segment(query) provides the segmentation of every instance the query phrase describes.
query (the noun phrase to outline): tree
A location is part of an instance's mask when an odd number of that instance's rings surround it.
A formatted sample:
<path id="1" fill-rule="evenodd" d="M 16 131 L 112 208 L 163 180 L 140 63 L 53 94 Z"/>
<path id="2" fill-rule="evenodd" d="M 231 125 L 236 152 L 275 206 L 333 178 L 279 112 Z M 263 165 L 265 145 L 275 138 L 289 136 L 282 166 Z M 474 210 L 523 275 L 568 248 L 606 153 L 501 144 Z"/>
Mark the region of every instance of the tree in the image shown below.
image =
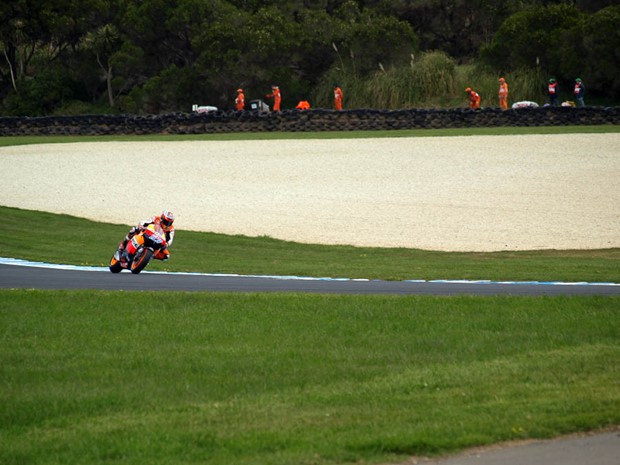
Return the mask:
<path id="1" fill-rule="evenodd" d="M 401 65 L 409 62 L 412 54 L 416 53 L 419 49 L 417 37 L 409 24 L 396 18 L 377 14 L 369 10 L 363 10 L 356 21 L 352 26 L 350 31 L 349 46 L 351 53 L 351 57 L 355 62 L 357 71 L 363 75 L 371 71 L 377 70 L 380 66 Z"/>
<path id="2" fill-rule="evenodd" d="M 617 5 L 617 0 L 576 0 L 576 5 L 581 11 L 593 13 L 607 7 Z"/>
<path id="3" fill-rule="evenodd" d="M 490 45 L 482 48 L 480 54 L 483 62 L 498 69 L 511 70 L 522 68 L 531 68 L 540 64 L 541 68 L 554 75 L 562 67 L 562 58 L 560 51 L 566 33 L 578 24 L 582 15 L 575 7 L 564 5 L 553 5 L 546 7 L 537 7 L 525 10 L 514 14 L 504 21 L 495 35 Z"/>
<path id="4" fill-rule="evenodd" d="M 96 60 L 103 74 L 103 78 L 106 84 L 109 106 L 114 108 L 114 95 L 112 83 L 113 77 L 113 67 L 112 62 L 114 54 L 120 49 L 122 42 L 119 32 L 115 26 L 111 24 L 106 24 L 95 31 L 87 34 L 84 40 L 85 47 L 93 52 L 96 57 Z"/>
<path id="5" fill-rule="evenodd" d="M 534 68 L 538 60 L 543 70 L 573 78 L 576 73 L 588 81 L 590 89 L 618 94 L 617 7 L 613 0 L 506 0 L 502 2 L 487 0 L 144 0 L 128 2 L 121 0 L 14 0 L 0 3 L 0 106 L 20 112 L 44 113 L 73 104 L 76 99 L 109 105 L 137 111 L 176 111 L 196 103 L 212 104 L 225 109 L 231 107 L 236 87 L 244 87 L 249 98 L 263 96 L 273 82 L 282 86 L 285 108 L 313 95 L 328 95 L 334 81 L 347 81 L 351 84 L 398 81 L 400 74 L 393 70 L 408 67 L 414 55 L 418 61 L 421 50 L 442 50 L 462 63 L 473 60 L 482 45 L 481 58 L 496 69 Z"/>
<path id="6" fill-rule="evenodd" d="M 30 2 L 23 0 L 17 0 L 13 2 L 0 2 L 0 41 L 3 51 L 3 57 L 7 65 L 12 89 L 19 93 L 18 83 L 21 78 L 25 76 L 27 68 L 37 49 L 37 44 L 43 41 L 44 31 L 48 28 L 40 21 L 40 16 L 44 16 L 45 4 L 40 5 L 40 11 Z"/>
<path id="7" fill-rule="evenodd" d="M 620 28 L 620 5 L 603 9 L 591 15 L 585 15 L 580 23 L 569 31 L 568 38 L 561 47 L 562 63 L 562 71 L 564 76 L 574 78 L 579 76 L 585 79 L 589 90 L 615 97 L 620 97 Z"/>
<path id="8" fill-rule="evenodd" d="M 510 1 L 497 2 L 492 0 L 382 0 L 368 3 L 376 4 L 375 8 L 384 14 L 396 17 L 409 23 L 419 38 L 421 50 L 442 50 L 463 62 L 473 59 L 477 54 L 480 46 L 489 43 L 500 24 L 512 13 Z"/>

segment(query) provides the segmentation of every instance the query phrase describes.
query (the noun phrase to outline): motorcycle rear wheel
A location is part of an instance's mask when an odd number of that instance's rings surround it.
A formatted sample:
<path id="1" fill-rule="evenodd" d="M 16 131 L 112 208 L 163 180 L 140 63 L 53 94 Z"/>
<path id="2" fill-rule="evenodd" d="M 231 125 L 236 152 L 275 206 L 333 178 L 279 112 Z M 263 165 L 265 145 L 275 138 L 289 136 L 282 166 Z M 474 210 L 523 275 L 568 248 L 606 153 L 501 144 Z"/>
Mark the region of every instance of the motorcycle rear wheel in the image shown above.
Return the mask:
<path id="1" fill-rule="evenodd" d="M 153 250 L 147 248 L 143 248 L 138 250 L 135 255 L 130 268 L 131 273 L 136 274 L 140 273 L 149 263 L 153 255 Z"/>

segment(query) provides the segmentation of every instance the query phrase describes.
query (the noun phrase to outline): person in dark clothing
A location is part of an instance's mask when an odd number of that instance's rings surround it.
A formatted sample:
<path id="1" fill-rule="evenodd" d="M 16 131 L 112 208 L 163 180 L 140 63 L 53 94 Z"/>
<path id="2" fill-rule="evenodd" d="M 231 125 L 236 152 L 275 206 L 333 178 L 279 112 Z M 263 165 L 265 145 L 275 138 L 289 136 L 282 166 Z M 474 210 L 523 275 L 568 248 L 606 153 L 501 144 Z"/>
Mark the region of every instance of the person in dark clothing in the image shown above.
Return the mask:
<path id="1" fill-rule="evenodd" d="M 585 87 L 581 79 L 577 78 L 575 81 L 574 92 L 575 99 L 577 103 L 577 106 L 582 107 L 586 106 L 585 105 L 584 99 L 585 91 Z"/>
<path id="2" fill-rule="evenodd" d="M 557 106 L 558 104 L 558 89 L 557 82 L 555 78 L 551 78 L 549 79 L 548 88 L 548 92 L 549 102 L 551 106 Z"/>

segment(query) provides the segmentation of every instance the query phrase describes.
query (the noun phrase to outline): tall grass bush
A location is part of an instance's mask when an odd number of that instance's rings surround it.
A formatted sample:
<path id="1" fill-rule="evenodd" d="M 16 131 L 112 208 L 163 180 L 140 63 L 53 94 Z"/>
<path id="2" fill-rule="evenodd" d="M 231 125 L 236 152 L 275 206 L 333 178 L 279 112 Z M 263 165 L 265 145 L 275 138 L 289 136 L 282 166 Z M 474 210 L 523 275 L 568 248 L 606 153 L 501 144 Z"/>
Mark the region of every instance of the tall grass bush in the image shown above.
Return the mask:
<path id="1" fill-rule="evenodd" d="M 542 106 L 546 101 L 546 78 L 540 71 L 522 68 L 508 73 L 498 72 L 487 67 L 479 65 L 464 65 L 457 68 L 457 82 L 459 93 L 462 97 L 462 101 L 466 103 L 464 89 L 470 87 L 481 94 L 481 107 L 499 107 L 498 93 L 499 87 L 499 78 L 504 76 L 509 86 L 509 105 L 521 101 L 533 101 Z"/>
<path id="2" fill-rule="evenodd" d="M 422 102 L 426 99 L 432 99 L 453 93 L 456 88 L 456 65 L 455 61 L 443 52 L 437 51 L 424 54 L 419 62 L 412 62 L 411 65 L 413 80 L 413 84 L 419 88 L 421 92 L 420 97 Z"/>
<path id="3" fill-rule="evenodd" d="M 444 100 L 446 95 L 453 95 L 456 89 L 455 85 L 456 65 L 455 61 L 443 52 L 435 51 L 424 53 L 416 60 L 413 56 L 409 65 L 397 67 L 381 68 L 369 75 L 363 77 L 352 71 L 348 72 L 342 68 L 334 68 L 327 73 L 313 97 L 319 107 L 331 108 L 333 99 L 332 94 L 333 85 L 337 83 L 342 87 L 345 93 L 345 109 L 362 108 L 394 109 L 420 107 L 432 107 L 437 106 L 437 102 Z"/>
<path id="4" fill-rule="evenodd" d="M 409 66 L 377 71 L 371 76 L 365 80 L 366 93 L 370 98 L 370 105 L 375 108 L 388 108 L 393 109 L 417 107 L 432 107 L 437 106 L 437 100 L 455 92 L 456 63 L 443 52 L 427 52 L 418 61 L 412 60 Z"/>
<path id="5" fill-rule="evenodd" d="M 355 72 L 354 68 L 334 67 L 326 74 L 312 97 L 315 107 L 333 108 L 333 87 L 336 83 L 342 87 L 345 95 L 345 109 L 367 108 L 386 109 L 390 110 L 408 108 L 449 108 L 468 107 L 468 102 L 464 90 L 469 86 L 482 95 L 482 107 L 499 107 L 498 99 L 499 77 L 505 77 L 509 85 L 509 103 L 527 100 L 543 105 L 546 100 L 546 77 L 539 70 L 522 68 L 508 73 L 502 73 L 478 63 L 458 65 L 451 57 L 440 51 L 425 52 L 418 58 L 412 59 L 408 65 L 396 67 L 380 68 L 368 75 L 362 76 Z"/>

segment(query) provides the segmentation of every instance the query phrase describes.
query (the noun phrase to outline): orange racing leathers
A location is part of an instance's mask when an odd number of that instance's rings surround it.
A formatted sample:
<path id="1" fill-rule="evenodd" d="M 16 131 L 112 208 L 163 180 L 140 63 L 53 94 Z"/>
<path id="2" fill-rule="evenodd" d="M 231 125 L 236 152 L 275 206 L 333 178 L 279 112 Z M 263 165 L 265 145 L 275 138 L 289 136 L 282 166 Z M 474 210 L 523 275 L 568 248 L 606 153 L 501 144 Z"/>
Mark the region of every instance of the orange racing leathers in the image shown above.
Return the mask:
<path id="1" fill-rule="evenodd" d="M 141 231 L 147 228 L 151 225 L 159 226 L 161 228 L 165 235 L 166 242 L 168 247 L 172 244 L 174 239 L 175 231 L 174 224 L 167 227 L 161 223 L 161 216 L 155 216 L 150 218 L 140 221 L 136 226 L 132 227 L 121 244 L 121 250 L 124 250 L 127 244 L 131 239 L 133 237 Z"/>

